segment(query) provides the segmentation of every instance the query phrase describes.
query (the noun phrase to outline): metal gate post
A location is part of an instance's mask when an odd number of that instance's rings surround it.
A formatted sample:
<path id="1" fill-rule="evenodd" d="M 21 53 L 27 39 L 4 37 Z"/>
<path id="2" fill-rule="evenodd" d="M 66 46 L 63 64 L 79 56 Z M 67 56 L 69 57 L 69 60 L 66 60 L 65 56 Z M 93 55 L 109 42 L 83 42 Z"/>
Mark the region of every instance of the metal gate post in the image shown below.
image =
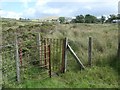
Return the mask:
<path id="1" fill-rule="evenodd" d="M 48 51 L 49 63 L 49 75 L 51 79 L 51 56 L 50 45 L 48 45 Z"/>
<path id="2" fill-rule="evenodd" d="M 46 39 L 44 39 L 44 63 L 46 67 L 47 63 L 46 54 L 47 49 L 46 51 Z"/>

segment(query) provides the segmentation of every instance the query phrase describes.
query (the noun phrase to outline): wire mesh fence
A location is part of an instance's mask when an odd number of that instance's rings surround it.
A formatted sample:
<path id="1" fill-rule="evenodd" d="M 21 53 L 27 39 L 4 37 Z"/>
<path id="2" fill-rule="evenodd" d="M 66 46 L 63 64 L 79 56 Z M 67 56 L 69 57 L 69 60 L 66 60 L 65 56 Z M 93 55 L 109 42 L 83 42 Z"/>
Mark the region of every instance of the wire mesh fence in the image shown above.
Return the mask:
<path id="1" fill-rule="evenodd" d="M 65 56 L 64 54 L 65 50 L 64 43 L 65 43 L 64 39 L 59 39 L 45 38 L 37 39 L 37 35 L 31 38 L 28 37 L 32 37 L 28 35 L 30 34 L 26 35 L 16 35 L 16 33 L 14 37 L 12 35 L 12 42 L 13 43 L 9 42 L 11 44 L 6 45 L 8 41 L 4 41 L 4 43 L 0 48 L 1 49 L 0 52 L 2 56 L 2 62 L 3 66 L 2 68 L 4 85 L 17 81 L 21 82 L 25 80 L 38 80 L 43 79 L 49 77 L 50 77 L 55 74 L 61 72 L 63 72 L 64 68 L 64 63 Z"/>
<path id="2" fill-rule="evenodd" d="M 11 82 L 16 81 L 16 70 L 15 57 L 15 50 L 14 45 L 8 45 L 4 46 L 1 46 L 1 50 L 0 54 L 2 55 L 2 69 L 3 83 L 6 84 Z"/>
<path id="3" fill-rule="evenodd" d="M 47 50 L 46 51 L 42 50 L 40 50 L 41 54 L 40 52 L 39 54 L 39 49 L 36 49 L 39 47 L 35 46 L 29 47 L 31 50 L 23 52 L 22 52 L 22 48 L 25 48 L 23 47 L 19 48 L 20 51 L 21 49 L 21 52 L 19 52 L 20 54 L 19 53 L 20 57 L 20 62 L 21 78 L 22 80 L 27 79 L 37 79 L 35 80 L 44 78 L 49 77 L 51 77 L 51 68 L 50 63 L 51 65 L 50 60 L 50 45 L 45 45 L 44 48 L 45 46 Z M 31 54 L 31 52 L 33 53 L 35 54 Z M 46 58 L 44 57 L 46 54 Z M 41 59 L 38 58 L 41 57 Z M 44 46 L 39 46 L 42 47 Z"/>

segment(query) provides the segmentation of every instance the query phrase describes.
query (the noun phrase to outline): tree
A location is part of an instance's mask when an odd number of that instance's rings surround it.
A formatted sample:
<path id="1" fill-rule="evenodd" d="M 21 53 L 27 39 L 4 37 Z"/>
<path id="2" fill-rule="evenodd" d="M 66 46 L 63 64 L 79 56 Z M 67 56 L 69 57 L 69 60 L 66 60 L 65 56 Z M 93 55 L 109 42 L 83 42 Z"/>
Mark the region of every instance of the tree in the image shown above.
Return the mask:
<path id="1" fill-rule="evenodd" d="M 103 24 L 106 18 L 105 16 L 101 16 L 101 20 L 102 24 Z"/>
<path id="2" fill-rule="evenodd" d="M 107 21 L 107 22 L 111 23 L 113 20 L 117 19 L 117 16 L 113 14 L 111 15 L 109 15 L 109 17 Z"/>
<path id="3" fill-rule="evenodd" d="M 72 19 L 71 23 L 76 23 L 76 19 Z"/>
<path id="4" fill-rule="evenodd" d="M 89 14 L 85 15 L 85 23 L 93 23 L 97 22 L 97 18 L 96 17 Z"/>
<path id="5" fill-rule="evenodd" d="M 19 20 L 22 20 L 22 18 L 19 18 Z"/>
<path id="6" fill-rule="evenodd" d="M 64 23 L 65 21 L 65 17 L 59 17 L 59 19 L 60 23 Z"/>
<path id="7" fill-rule="evenodd" d="M 80 15 L 76 16 L 76 23 L 84 23 L 84 16 L 83 15 Z"/>

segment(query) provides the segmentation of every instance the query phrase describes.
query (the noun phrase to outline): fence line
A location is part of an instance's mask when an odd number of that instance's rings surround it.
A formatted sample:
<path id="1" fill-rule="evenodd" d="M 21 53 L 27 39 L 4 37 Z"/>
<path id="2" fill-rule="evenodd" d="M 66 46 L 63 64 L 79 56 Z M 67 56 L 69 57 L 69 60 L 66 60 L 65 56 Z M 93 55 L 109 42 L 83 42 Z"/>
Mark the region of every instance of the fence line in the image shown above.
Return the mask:
<path id="1" fill-rule="evenodd" d="M 40 75 L 41 72 L 41 75 L 43 70 L 45 74 L 47 71 L 47 74 L 46 75 L 50 77 L 54 74 L 52 73 L 61 73 L 59 72 L 65 73 L 67 69 L 67 48 L 72 53 L 79 63 L 84 70 L 85 67 L 77 56 L 72 49 L 68 43 L 68 38 L 62 39 L 45 38 L 41 38 L 40 34 L 37 34 L 37 38 L 38 39 L 32 40 L 36 42 L 32 43 L 27 43 L 31 40 L 22 40 L 22 37 L 16 36 L 15 39 L 15 45 L 12 45 L 14 46 L 8 44 L 7 46 L 4 46 L 4 48 L 11 47 L 12 47 L 13 51 L 11 52 L 10 50 L 10 54 L 11 53 L 15 51 L 14 59 L 16 62 L 16 74 L 17 78 L 16 78 L 18 82 L 22 81 L 25 77 L 28 77 L 25 75 L 30 75 L 28 76 L 35 74 L 36 76 L 36 77 Z M 5 57 L 4 55 L 4 59 L 6 59 L 6 56 Z M 2 49 L 3 47 L 3 46 L 1 47 Z M 6 52 L 8 51 L 3 52 L 5 53 Z M 8 58 L 10 59 L 9 56 Z M 4 54 L 6 55 L 6 54 L 8 53 Z M 7 61 L 6 62 L 7 64 Z"/>

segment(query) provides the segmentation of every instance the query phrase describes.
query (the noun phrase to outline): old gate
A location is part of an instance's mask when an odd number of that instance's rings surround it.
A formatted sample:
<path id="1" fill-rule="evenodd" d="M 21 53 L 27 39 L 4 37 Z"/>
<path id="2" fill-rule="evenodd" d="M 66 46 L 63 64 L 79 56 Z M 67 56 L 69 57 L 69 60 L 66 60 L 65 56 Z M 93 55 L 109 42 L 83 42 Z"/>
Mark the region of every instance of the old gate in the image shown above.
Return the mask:
<path id="1" fill-rule="evenodd" d="M 66 49 L 65 44 L 66 40 L 64 39 L 45 38 L 41 38 L 40 35 L 31 33 L 26 35 L 25 34 L 21 34 L 17 35 L 13 33 L 12 35 L 8 35 L 7 38 L 9 39 L 3 39 L 6 40 L 0 48 L 1 52 L 0 53 L 2 56 L 2 65 L 3 79 L 4 85 L 11 83 L 16 81 L 21 82 L 25 80 L 38 80 L 50 77 L 59 73 L 64 73 L 65 69 L 65 51 Z M 8 37 L 11 36 L 11 38 Z M 7 41 L 8 40 L 10 41 Z"/>
<path id="2" fill-rule="evenodd" d="M 44 79 L 42 78 L 52 77 L 50 76 L 55 75 L 62 72 L 64 73 L 65 69 L 65 41 L 67 40 L 63 39 L 59 39 L 47 38 L 41 38 L 40 35 L 37 35 L 35 39 L 35 40 L 31 41 L 33 40 L 22 40 L 21 37 L 18 37 L 17 41 L 19 41 L 15 43 L 18 43 L 19 61 L 20 62 L 18 66 L 20 66 L 20 75 L 17 76 L 19 77 L 18 80 L 19 81 L 20 78 L 22 79 L 29 79 L 27 78 L 31 79 L 36 78 L 38 81 L 38 78 Z"/>

